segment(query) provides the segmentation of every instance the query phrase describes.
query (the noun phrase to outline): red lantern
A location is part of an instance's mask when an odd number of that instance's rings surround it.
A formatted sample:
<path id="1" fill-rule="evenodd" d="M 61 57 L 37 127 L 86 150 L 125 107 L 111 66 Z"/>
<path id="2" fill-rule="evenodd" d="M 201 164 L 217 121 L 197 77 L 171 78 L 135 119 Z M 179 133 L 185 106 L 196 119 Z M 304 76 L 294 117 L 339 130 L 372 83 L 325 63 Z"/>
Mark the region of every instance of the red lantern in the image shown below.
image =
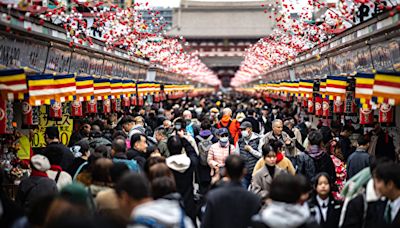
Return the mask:
<path id="1" fill-rule="evenodd" d="M 137 98 L 138 97 L 134 96 L 130 98 L 131 100 L 131 104 L 132 106 L 136 106 L 137 104 Z"/>
<path id="2" fill-rule="evenodd" d="M 344 111 L 344 106 L 343 101 L 339 100 L 335 100 L 334 103 L 333 112 L 336 114 L 342 114 Z"/>
<path id="3" fill-rule="evenodd" d="M 91 114 L 97 113 L 98 112 L 97 109 L 97 101 L 93 99 L 89 101 L 86 104 L 86 113 Z"/>
<path id="4" fill-rule="evenodd" d="M 0 134 L 5 134 L 9 133 L 7 129 L 7 120 L 6 105 L 6 101 L 0 98 Z"/>
<path id="5" fill-rule="evenodd" d="M 103 113 L 106 114 L 111 112 L 111 103 L 109 99 L 105 99 L 104 101 L 103 99 Z"/>
<path id="6" fill-rule="evenodd" d="M 128 97 L 124 97 L 122 101 L 122 106 L 125 107 L 130 107 L 131 103 L 130 98 Z"/>
<path id="7" fill-rule="evenodd" d="M 322 116 L 325 117 L 329 117 L 331 116 L 330 107 L 330 101 L 328 99 L 324 99 L 324 101 L 322 103 Z"/>
<path id="8" fill-rule="evenodd" d="M 78 100 L 75 100 L 71 102 L 71 117 L 82 117 L 83 115 L 83 111 L 82 102 Z"/>
<path id="9" fill-rule="evenodd" d="M 31 105 L 27 101 L 23 101 L 22 104 L 23 120 L 23 125 L 27 125 L 29 126 L 33 124 L 33 110 Z"/>
<path id="10" fill-rule="evenodd" d="M 322 105 L 322 97 L 317 96 L 316 98 L 315 96 L 315 115 L 319 117 L 322 116 L 323 112 Z"/>
<path id="11" fill-rule="evenodd" d="M 373 110 L 369 108 L 360 108 L 360 124 L 364 125 L 373 124 Z"/>
<path id="12" fill-rule="evenodd" d="M 119 99 L 113 99 L 111 100 L 112 110 L 114 112 L 120 112 L 121 110 L 121 100 Z"/>
<path id="13" fill-rule="evenodd" d="M 144 102 L 143 96 L 141 96 L 139 97 L 138 106 L 143 106 Z"/>
<path id="14" fill-rule="evenodd" d="M 54 103 L 50 105 L 49 113 L 49 117 L 52 118 L 57 119 L 61 119 L 62 117 L 62 104 L 56 101 Z"/>
<path id="15" fill-rule="evenodd" d="M 307 105 L 308 109 L 308 113 L 311 114 L 315 113 L 314 112 L 314 103 L 312 98 L 308 98 Z"/>
<path id="16" fill-rule="evenodd" d="M 393 107 L 387 104 L 384 103 L 380 105 L 379 113 L 379 117 L 378 119 L 379 123 L 392 123 L 393 121 Z"/>

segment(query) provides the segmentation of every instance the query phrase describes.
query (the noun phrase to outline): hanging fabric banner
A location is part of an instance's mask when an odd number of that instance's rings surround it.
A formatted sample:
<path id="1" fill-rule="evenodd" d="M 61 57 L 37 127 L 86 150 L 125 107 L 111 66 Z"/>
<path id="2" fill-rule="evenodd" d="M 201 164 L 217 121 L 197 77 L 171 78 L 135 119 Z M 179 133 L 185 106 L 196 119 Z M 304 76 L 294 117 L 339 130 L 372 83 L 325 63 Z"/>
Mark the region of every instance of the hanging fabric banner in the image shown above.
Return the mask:
<path id="1" fill-rule="evenodd" d="M 16 69 L 14 70 L 0 70 L 0 91 L 3 95 L 3 96 L 9 100 L 20 99 L 20 100 L 24 99 L 24 93 L 28 92 L 27 88 L 26 79 L 26 75 L 23 69 Z"/>
<path id="2" fill-rule="evenodd" d="M 39 106 L 43 104 L 45 104 L 50 105 L 51 101 L 55 99 L 54 92 L 54 78 L 53 74 L 41 74 L 37 75 L 33 75 L 27 76 L 28 81 L 29 95 L 29 103 L 34 106 Z"/>
<path id="3" fill-rule="evenodd" d="M 92 76 L 77 76 L 76 79 L 76 96 L 79 101 L 88 101 L 94 98 L 94 80 Z"/>

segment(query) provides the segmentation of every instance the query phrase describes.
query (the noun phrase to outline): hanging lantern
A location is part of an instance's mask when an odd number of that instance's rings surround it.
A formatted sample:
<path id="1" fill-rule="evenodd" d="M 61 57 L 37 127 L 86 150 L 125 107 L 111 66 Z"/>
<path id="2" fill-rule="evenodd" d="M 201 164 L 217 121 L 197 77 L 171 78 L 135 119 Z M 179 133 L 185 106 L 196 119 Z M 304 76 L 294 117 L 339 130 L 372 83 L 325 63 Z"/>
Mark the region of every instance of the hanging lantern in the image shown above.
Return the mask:
<path id="1" fill-rule="evenodd" d="M 309 114 L 313 114 L 314 112 L 314 105 L 313 98 L 308 98 L 307 104 L 309 105 L 307 105 L 308 109 L 307 110 Z"/>
<path id="2" fill-rule="evenodd" d="M 112 111 L 115 112 L 120 112 L 121 110 L 121 100 L 119 99 L 112 99 L 111 101 Z"/>
<path id="3" fill-rule="evenodd" d="M 299 98 L 301 101 L 302 107 L 307 108 L 308 106 L 308 102 L 306 97 L 301 97 Z"/>
<path id="4" fill-rule="evenodd" d="M 360 108 L 360 124 L 362 125 L 366 125 L 373 124 L 373 110 L 369 108 Z"/>
<path id="5" fill-rule="evenodd" d="M 348 78 L 348 85 L 346 89 L 345 109 L 344 111 L 346 114 L 347 115 L 356 115 L 357 105 L 355 101 L 355 78 L 349 77 Z"/>
<path id="6" fill-rule="evenodd" d="M 62 117 L 62 104 L 59 102 L 55 101 L 54 103 L 50 105 L 49 112 L 49 117 L 52 118 L 57 119 L 61 119 Z"/>
<path id="7" fill-rule="evenodd" d="M 137 106 L 137 99 L 136 95 L 134 96 L 133 96 L 129 99 L 131 99 L 131 105 L 133 106 Z"/>
<path id="8" fill-rule="evenodd" d="M 138 106 L 143 106 L 144 102 L 144 100 L 143 96 L 140 96 L 138 102 Z"/>
<path id="9" fill-rule="evenodd" d="M 27 100 L 22 102 L 22 107 L 23 119 L 22 124 L 26 126 L 29 126 L 33 124 L 33 111 L 32 107 Z"/>
<path id="10" fill-rule="evenodd" d="M 326 118 L 332 117 L 331 106 L 331 101 L 328 99 L 324 99 L 322 103 L 322 116 Z"/>
<path id="11" fill-rule="evenodd" d="M 86 113 L 91 114 L 97 113 L 98 112 L 97 105 L 97 101 L 93 99 L 92 99 L 86 102 Z"/>
<path id="12" fill-rule="evenodd" d="M 110 99 L 105 99 L 104 101 L 103 99 L 102 113 L 107 114 L 107 113 L 111 113 L 111 104 Z"/>
<path id="13" fill-rule="evenodd" d="M 378 119 L 379 123 L 392 123 L 393 121 L 393 115 L 394 111 L 393 107 L 385 103 L 383 103 L 380 105 L 379 112 L 379 117 Z"/>
<path id="14" fill-rule="evenodd" d="M 332 103 L 334 103 L 333 110 L 334 113 L 337 114 L 342 114 L 344 111 L 344 105 L 343 101 L 339 100 L 336 100 Z"/>
<path id="15" fill-rule="evenodd" d="M 316 98 L 315 96 L 315 116 L 320 117 L 321 117 L 323 113 L 322 104 L 322 97 L 317 96 Z"/>
<path id="16" fill-rule="evenodd" d="M 75 100 L 70 103 L 71 112 L 70 116 L 73 117 L 82 117 L 83 115 L 83 109 L 82 102 L 78 100 Z"/>
<path id="17" fill-rule="evenodd" d="M 130 107 L 131 103 L 130 98 L 128 97 L 124 97 L 122 101 L 122 106 L 125 107 Z"/>

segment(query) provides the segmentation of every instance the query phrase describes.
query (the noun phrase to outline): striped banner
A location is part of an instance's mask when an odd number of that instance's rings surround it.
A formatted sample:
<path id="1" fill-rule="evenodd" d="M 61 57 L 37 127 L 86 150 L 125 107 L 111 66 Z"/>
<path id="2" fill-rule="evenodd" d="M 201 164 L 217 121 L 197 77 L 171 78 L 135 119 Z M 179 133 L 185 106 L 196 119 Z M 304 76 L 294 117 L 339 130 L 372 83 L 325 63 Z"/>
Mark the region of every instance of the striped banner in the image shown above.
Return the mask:
<path id="1" fill-rule="evenodd" d="M 347 82 L 347 78 L 342 76 L 328 76 L 326 80 L 326 94 L 330 96 L 329 98 L 332 100 L 335 99 L 337 100 L 338 99 L 344 100 L 346 92 Z"/>
<path id="2" fill-rule="evenodd" d="M 108 99 L 111 94 L 110 81 L 110 79 L 108 78 L 94 78 L 94 95 L 97 100 L 99 100 Z"/>
<path id="3" fill-rule="evenodd" d="M 385 103 L 385 99 L 387 99 L 387 103 L 390 105 L 394 106 L 395 105 L 400 104 L 400 73 L 390 72 L 382 72 L 378 71 L 375 75 L 375 79 L 373 89 L 373 96 L 376 101 L 377 104 Z"/>
<path id="4" fill-rule="evenodd" d="M 94 78 L 91 76 L 77 76 L 76 79 L 76 96 L 79 101 L 88 101 L 92 99 L 94 99 Z"/>
<path id="5" fill-rule="evenodd" d="M 322 98 L 328 97 L 330 96 L 326 96 L 326 92 L 327 84 L 326 80 L 328 79 L 325 78 L 320 80 L 320 85 L 319 89 L 320 93 L 322 96 Z"/>
<path id="6" fill-rule="evenodd" d="M 59 102 L 72 101 L 76 92 L 76 83 L 74 74 L 69 74 L 65 75 L 55 75 L 54 78 L 54 90 L 55 100 Z"/>
<path id="7" fill-rule="evenodd" d="M 29 103 L 34 106 L 37 106 L 45 104 L 50 105 L 51 101 L 55 99 L 54 92 L 54 78 L 53 74 L 38 74 L 40 75 L 35 75 L 27 76 L 28 81 L 29 95 Z"/>
<path id="8" fill-rule="evenodd" d="M 302 78 L 299 82 L 299 91 L 302 97 L 310 97 L 312 95 L 313 91 L 313 80 L 303 79 Z"/>
<path id="9" fill-rule="evenodd" d="M 362 104 L 368 104 L 371 99 L 373 95 L 373 91 L 375 75 L 374 74 L 364 73 L 357 73 L 355 77 L 356 77 L 355 94 L 355 98 Z"/>
<path id="10" fill-rule="evenodd" d="M 123 96 L 126 97 L 130 97 L 134 94 L 136 94 L 136 85 L 134 81 L 130 79 L 124 79 L 122 82 L 122 88 L 123 86 L 122 92 L 123 90 Z"/>
<path id="11" fill-rule="evenodd" d="M 110 80 L 111 96 L 112 99 L 119 98 L 121 98 L 123 94 L 123 92 L 122 79 L 118 79 L 114 78 Z"/>
<path id="12" fill-rule="evenodd" d="M 10 100 L 14 100 L 14 98 L 20 99 L 24 99 L 24 93 L 28 92 L 27 88 L 26 79 L 26 75 L 23 69 L 13 69 L 11 70 L 0 70 L 0 89 L 1 93 L 5 93 L 6 97 Z"/>

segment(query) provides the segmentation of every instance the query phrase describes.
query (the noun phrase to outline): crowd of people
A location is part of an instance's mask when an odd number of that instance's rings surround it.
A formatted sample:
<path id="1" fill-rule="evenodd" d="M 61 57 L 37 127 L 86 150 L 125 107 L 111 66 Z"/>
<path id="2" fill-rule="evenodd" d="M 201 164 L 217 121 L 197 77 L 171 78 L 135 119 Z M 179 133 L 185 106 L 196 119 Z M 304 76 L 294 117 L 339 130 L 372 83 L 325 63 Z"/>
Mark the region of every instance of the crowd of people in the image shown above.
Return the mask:
<path id="1" fill-rule="evenodd" d="M 67 146 L 61 144 L 58 127 L 48 127 L 45 133 L 46 147 L 36 151 L 30 160 L 30 176 L 19 183 L 16 198 L 12 199 L 0 189 L 0 227 L 172 227 L 237 228 L 256 227 L 287 228 L 303 227 L 342 228 L 365 227 L 400 227 L 400 167 L 393 139 L 377 123 L 370 133 L 354 128 L 351 124 L 336 121 L 313 123 L 303 109 L 295 103 L 275 102 L 266 104 L 263 100 L 232 94 L 217 94 L 209 97 L 187 98 L 136 109 L 128 113 L 115 113 L 105 116 L 91 116 L 80 121 Z"/>

